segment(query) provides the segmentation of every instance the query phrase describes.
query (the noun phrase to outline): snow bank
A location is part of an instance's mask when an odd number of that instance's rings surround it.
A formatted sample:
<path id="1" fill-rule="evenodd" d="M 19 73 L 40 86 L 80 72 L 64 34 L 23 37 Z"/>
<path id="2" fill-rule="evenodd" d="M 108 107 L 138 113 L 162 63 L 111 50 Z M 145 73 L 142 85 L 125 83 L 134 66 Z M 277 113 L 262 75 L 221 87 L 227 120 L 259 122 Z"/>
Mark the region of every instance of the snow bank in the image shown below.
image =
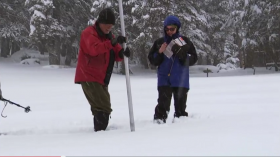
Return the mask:
<path id="1" fill-rule="evenodd" d="M 25 59 L 20 62 L 20 64 L 32 65 L 36 64 L 40 64 L 40 60 L 36 58 L 28 58 L 30 59 Z"/>
<path id="2" fill-rule="evenodd" d="M 21 50 L 14 53 L 11 57 L 11 58 L 14 62 L 21 63 L 26 63 L 31 61 L 31 62 L 37 59 L 38 60 L 41 62 L 42 61 L 47 61 L 48 59 L 48 54 L 44 55 L 41 55 L 39 51 L 34 50 L 30 49 L 22 48 Z M 28 60 L 25 59 L 32 59 L 34 60 Z M 26 60 L 27 61 L 23 61 L 25 60 Z"/>
<path id="3" fill-rule="evenodd" d="M 46 65 L 41 68 L 48 69 L 57 69 L 68 68 L 72 68 L 70 66 L 62 65 Z"/>

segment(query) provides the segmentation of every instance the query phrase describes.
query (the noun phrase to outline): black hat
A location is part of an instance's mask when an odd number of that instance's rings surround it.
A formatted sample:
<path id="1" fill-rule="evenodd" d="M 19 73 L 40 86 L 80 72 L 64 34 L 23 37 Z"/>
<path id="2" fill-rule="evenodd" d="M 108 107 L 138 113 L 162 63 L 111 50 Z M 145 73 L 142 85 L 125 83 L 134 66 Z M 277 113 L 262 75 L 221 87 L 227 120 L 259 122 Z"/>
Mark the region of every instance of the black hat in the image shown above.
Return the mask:
<path id="1" fill-rule="evenodd" d="M 113 10 L 109 8 L 106 8 L 102 10 L 99 14 L 97 21 L 99 23 L 107 24 L 111 24 L 115 25 L 115 16 Z"/>

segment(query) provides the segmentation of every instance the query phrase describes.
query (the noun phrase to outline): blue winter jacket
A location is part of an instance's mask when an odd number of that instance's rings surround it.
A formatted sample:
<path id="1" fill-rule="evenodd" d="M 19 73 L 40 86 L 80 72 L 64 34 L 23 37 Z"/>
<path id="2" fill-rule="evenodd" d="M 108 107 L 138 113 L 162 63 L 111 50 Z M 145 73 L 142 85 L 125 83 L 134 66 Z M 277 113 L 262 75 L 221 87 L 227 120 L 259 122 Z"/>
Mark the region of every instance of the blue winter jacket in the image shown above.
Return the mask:
<path id="1" fill-rule="evenodd" d="M 172 37 L 168 36 L 165 32 L 164 37 L 160 38 L 155 41 L 153 46 L 150 51 L 148 57 L 151 64 L 155 66 L 158 66 L 158 72 L 157 70 L 158 78 L 158 86 L 164 86 L 179 87 L 190 88 L 189 83 L 189 66 L 190 66 L 194 65 L 197 61 L 197 54 L 195 48 L 193 44 L 187 37 L 183 36 L 180 35 L 179 30 L 181 26 L 181 24 L 179 20 L 176 16 L 169 16 L 165 19 L 164 24 L 164 28 L 168 26 L 169 25 L 176 25 L 177 27 L 177 31 Z M 160 55 L 159 51 L 160 47 L 165 41 L 167 44 L 171 42 L 172 39 L 179 38 L 177 37 L 182 37 L 190 47 L 190 48 L 187 53 L 186 58 L 182 59 L 180 59 L 175 55 L 174 55 L 170 58 L 169 58 L 162 53 Z"/>

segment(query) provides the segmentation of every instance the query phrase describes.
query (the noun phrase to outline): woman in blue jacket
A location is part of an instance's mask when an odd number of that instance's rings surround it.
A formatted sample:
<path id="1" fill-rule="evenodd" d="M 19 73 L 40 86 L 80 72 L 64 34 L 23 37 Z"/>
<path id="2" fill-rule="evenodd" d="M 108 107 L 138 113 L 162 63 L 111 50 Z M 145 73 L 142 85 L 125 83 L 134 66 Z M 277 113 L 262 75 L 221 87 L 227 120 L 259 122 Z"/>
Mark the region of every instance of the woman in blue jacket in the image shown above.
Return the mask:
<path id="1" fill-rule="evenodd" d="M 196 50 L 192 42 L 185 36 L 181 36 L 179 32 L 181 25 L 180 20 L 175 16 L 168 16 L 164 22 L 164 36 L 156 40 L 151 48 L 149 53 L 148 58 L 151 64 L 158 67 L 157 75 L 158 77 L 158 103 L 155 108 L 154 120 L 158 123 L 165 123 L 169 113 L 171 100 L 173 93 L 174 99 L 174 104 L 175 110 L 174 117 L 188 116 L 188 113 L 185 111 L 186 109 L 187 94 L 190 88 L 189 85 L 189 66 L 194 65 L 197 61 L 197 55 Z M 180 36 L 187 44 L 182 46 L 175 44 L 172 48 L 173 55 L 169 58 L 163 53 L 170 42 Z"/>

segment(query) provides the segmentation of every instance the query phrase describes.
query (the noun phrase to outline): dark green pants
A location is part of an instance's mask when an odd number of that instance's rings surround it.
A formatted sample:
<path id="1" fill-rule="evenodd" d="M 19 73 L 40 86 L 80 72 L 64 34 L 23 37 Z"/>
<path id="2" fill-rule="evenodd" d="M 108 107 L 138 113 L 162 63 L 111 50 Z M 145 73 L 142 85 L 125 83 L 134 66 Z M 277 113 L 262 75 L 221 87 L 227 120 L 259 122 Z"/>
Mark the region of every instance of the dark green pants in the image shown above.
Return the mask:
<path id="1" fill-rule="evenodd" d="M 110 100 L 110 95 L 108 91 L 108 87 L 106 87 L 96 82 L 82 82 L 81 85 L 85 95 L 91 107 L 92 115 L 96 115 L 98 111 L 102 111 L 107 113 L 109 114 L 112 112 Z"/>

